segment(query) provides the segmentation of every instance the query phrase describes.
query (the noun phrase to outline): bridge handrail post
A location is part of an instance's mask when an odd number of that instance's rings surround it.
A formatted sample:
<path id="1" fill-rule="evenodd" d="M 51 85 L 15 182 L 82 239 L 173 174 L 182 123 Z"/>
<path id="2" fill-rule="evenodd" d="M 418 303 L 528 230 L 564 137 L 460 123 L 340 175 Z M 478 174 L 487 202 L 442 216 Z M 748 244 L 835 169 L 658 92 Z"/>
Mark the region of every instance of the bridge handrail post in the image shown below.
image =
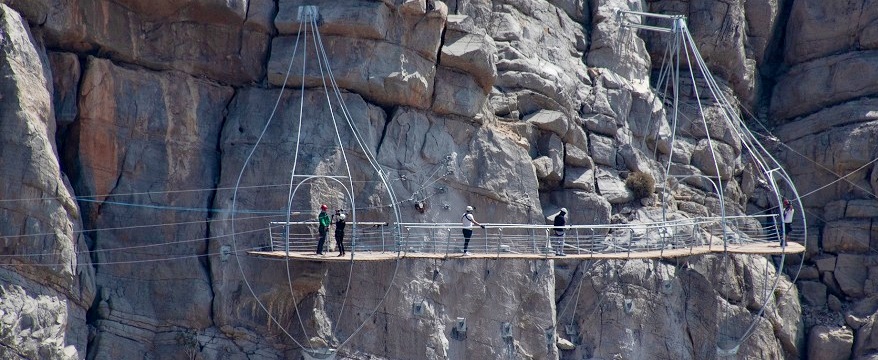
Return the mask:
<path id="1" fill-rule="evenodd" d="M 599 241 L 596 234 L 595 233 L 595 229 L 591 227 L 590 232 L 590 243 L 591 249 L 593 252 L 597 252 L 596 249 L 599 249 L 598 241 Z"/>
<path id="2" fill-rule="evenodd" d="M 289 230 L 289 224 L 287 224 L 285 230 L 284 239 L 285 237 L 285 250 L 287 254 L 285 255 L 289 256 L 290 249 L 291 247 L 292 235 Z"/>
<path id="3" fill-rule="evenodd" d="M 450 243 L 452 235 L 451 236 L 452 232 L 449 228 L 446 244 L 445 255 L 446 259 L 447 258 L 450 250 Z"/>
<path id="4" fill-rule="evenodd" d="M 358 239 L 357 228 L 356 226 L 352 226 L 351 237 L 351 244 L 350 249 L 352 257 L 354 254 L 355 256 L 357 240 Z M 342 244 L 343 246 L 343 243 L 344 239 L 341 239 Z M 339 246 L 338 244 L 335 246 Z"/>
<path id="5" fill-rule="evenodd" d="M 411 228 L 409 227 L 405 227 L 406 233 L 404 237 L 401 237 L 400 242 L 399 251 L 397 252 L 403 252 L 401 251 L 408 248 L 409 238 L 411 235 Z"/>
<path id="6" fill-rule="evenodd" d="M 549 250 L 555 250 L 550 246 L 552 246 L 551 241 L 551 237 L 549 232 L 549 228 L 545 229 L 546 239 L 544 250 L 545 256 L 548 257 L 550 252 Z"/>
<path id="7" fill-rule="evenodd" d="M 499 260 L 501 245 L 503 242 L 503 237 L 502 228 L 498 228 L 498 236 L 497 251 L 496 258 Z M 487 233 L 487 228 L 486 231 Z"/>
<path id="8" fill-rule="evenodd" d="M 630 260 L 631 249 L 633 245 L 633 240 L 634 236 L 633 231 L 633 227 L 629 227 L 628 229 L 629 237 L 629 241 L 627 253 L 627 256 Z"/>
<path id="9" fill-rule="evenodd" d="M 385 237 L 385 227 L 384 225 L 380 225 L 381 229 L 380 234 L 381 232 L 381 251 L 383 254 L 386 250 Z"/>
<path id="10" fill-rule="evenodd" d="M 536 244 L 535 236 L 535 232 L 533 228 L 529 228 L 528 230 L 529 232 L 530 238 L 532 245 L 532 251 L 535 253 L 539 252 L 538 251 Z"/>
<path id="11" fill-rule="evenodd" d="M 270 242 L 271 247 L 271 251 L 275 251 L 275 242 L 272 228 L 271 224 L 270 224 L 268 229 Z"/>
<path id="12" fill-rule="evenodd" d="M 697 222 L 695 224 L 694 228 L 696 232 L 696 235 L 700 237 L 702 234 L 700 228 L 701 230 L 701 220 L 700 218 L 696 218 Z M 712 241 L 713 240 L 708 237 L 708 250 L 712 252 Z"/>
<path id="13" fill-rule="evenodd" d="M 581 250 L 579 232 L 579 228 L 575 228 L 575 235 L 576 241 L 577 253 L 578 255 L 581 254 Z"/>
<path id="14" fill-rule="evenodd" d="M 486 228 L 484 228 L 485 240 L 485 252 L 487 255 L 489 247 L 488 233 L 488 229 Z"/>

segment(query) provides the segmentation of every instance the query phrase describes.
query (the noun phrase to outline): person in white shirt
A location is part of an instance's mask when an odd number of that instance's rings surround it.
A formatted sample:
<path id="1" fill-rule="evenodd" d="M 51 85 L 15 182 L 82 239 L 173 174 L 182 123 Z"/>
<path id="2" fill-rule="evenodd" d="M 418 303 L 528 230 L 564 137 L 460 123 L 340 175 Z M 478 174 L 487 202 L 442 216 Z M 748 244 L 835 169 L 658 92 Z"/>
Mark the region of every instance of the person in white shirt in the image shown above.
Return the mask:
<path id="1" fill-rule="evenodd" d="M 466 212 L 461 216 L 462 224 L 462 231 L 464 238 L 463 256 L 469 255 L 468 249 L 468 245 L 470 241 L 472 234 L 472 228 L 473 224 L 477 225 L 485 229 L 485 226 L 477 222 L 474 218 L 472 213 L 474 209 L 472 206 L 466 206 Z"/>
<path id="2" fill-rule="evenodd" d="M 793 219 L 794 209 L 790 201 L 784 198 L 783 203 L 783 214 L 784 234 L 781 240 L 781 246 L 786 246 L 786 243 L 792 231 L 792 227 Z"/>

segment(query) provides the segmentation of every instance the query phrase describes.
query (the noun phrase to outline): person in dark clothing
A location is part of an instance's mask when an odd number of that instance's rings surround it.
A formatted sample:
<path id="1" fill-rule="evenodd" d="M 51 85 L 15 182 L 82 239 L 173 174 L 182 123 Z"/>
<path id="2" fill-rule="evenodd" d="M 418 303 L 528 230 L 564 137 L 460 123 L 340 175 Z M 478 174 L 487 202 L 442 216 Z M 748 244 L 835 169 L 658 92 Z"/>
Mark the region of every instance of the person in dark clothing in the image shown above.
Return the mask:
<path id="1" fill-rule="evenodd" d="M 564 248 L 565 244 L 564 242 L 567 208 L 562 208 L 559 212 L 554 218 L 553 226 L 555 226 L 554 230 L 554 234 L 556 241 L 555 255 L 559 256 L 566 256 L 564 252 Z"/>
<path id="2" fill-rule="evenodd" d="M 345 232 L 344 231 L 346 224 L 346 215 L 339 209 L 334 217 L 335 219 L 335 238 L 337 246 L 339 252 L 338 257 L 345 256 L 345 249 L 343 244 L 343 240 Z"/>
<path id="3" fill-rule="evenodd" d="M 323 250 L 329 225 L 330 225 L 330 218 L 326 212 L 328 208 L 324 203 L 320 208 L 321 210 L 318 216 L 318 224 L 319 222 L 318 233 L 319 235 L 317 247 L 317 255 L 323 255 Z"/>

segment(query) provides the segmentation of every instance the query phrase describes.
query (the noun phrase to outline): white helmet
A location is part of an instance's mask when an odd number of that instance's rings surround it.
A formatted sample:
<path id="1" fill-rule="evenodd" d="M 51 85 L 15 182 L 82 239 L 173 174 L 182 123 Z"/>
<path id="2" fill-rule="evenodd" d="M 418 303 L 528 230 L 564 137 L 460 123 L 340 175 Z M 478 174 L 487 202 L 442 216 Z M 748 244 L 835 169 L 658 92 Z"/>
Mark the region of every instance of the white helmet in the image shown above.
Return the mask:
<path id="1" fill-rule="evenodd" d="M 342 213 L 343 214 L 339 214 L 338 217 L 340 220 L 344 220 L 346 219 L 346 215 Z"/>
<path id="2" fill-rule="evenodd" d="M 561 208 L 560 211 L 562 213 L 567 214 L 568 212 L 566 208 Z"/>
<path id="3" fill-rule="evenodd" d="M 466 210 L 467 212 L 471 212 L 475 209 L 471 206 L 466 206 Z"/>

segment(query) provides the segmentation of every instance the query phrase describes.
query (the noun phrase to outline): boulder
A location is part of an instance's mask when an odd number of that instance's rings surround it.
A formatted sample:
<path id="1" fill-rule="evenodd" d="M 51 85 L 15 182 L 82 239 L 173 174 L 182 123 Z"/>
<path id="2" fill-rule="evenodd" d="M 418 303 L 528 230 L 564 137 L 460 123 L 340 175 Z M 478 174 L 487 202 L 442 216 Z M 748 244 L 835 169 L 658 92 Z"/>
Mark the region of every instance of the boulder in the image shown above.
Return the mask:
<path id="1" fill-rule="evenodd" d="M 592 5 L 592 23 L 591 46 L 586 58 L 586 62 L 589 67 L 605 68 L 627 79 L 645 79 L 649 71 L 650 63 L 643 40 L 636 36 L 636 31 L 629 28 L 622 27 L 618 20 L 617 9 L 640 10 L 639 6 L 635 7 L 633 3 L 622 0 L 611 0 Z M 624 37 L 625 41 L 619 41 Z"/>
<path id="2" fill-rule="evenodd" d="M 68 309 L 68 301 L 64 295 L 39 286 L 35 287 L 27 282 L 17 284 L 16 275 L 0 269 L 0 280 L 4 280 L 0 286 L 0 335 L 0 356 L 11 359 L 18 358 L 46 358 L 70 360 L 85 358 L 85 349 L 87 333 L 85 326 L 85 310 L 74 306 Z M 68 332 L 76 337 L 64 336 Z"/>
<path id="3" fill-rule="evenodd" d="M 856 170 L 865 172 L 874 165 L 869 163 L 875 158 L 871 146 L 878 146 L 878 122 L 860 122 L 834 127 L 826 131 L 806 136 L 786 143 L 793 149 L 778 152 L 777 157 L 781 163 L 787 164 L 785 168 L 789 174 L 795 178 L 797 187 L 800 193 L 807 193 L 820 188 L 822 189 L 801 200 L 806 207 L 821 208 L 833 201 L 844 198 L 869 198 L 871 190 L 870 178 L 863 176 L 848 177 L 850 181 L 834 182 L 838 178 L 836 174 L 847 174 Z M 817 164 L 800 161 L 803 155 L 813 159 Z M 815 166 L 819 167 L 821 171 L 814 171 Z"/>
<path id="4" fill-rule="evenodd" d="M 569 144 L 565 144 L 565 149 L 564 158 L 565 164 L 570 165 L 575 167 L 594 168 L 594 162 L 588 154 L 587 150 L 576 145 L 567 143 Z"/>
<path id="5" fill-rule="evenodd" d="M 90 0 L 61 1 L 57 0 L 37 0 L 35 4 L 28 4 L 28 19 L 32 24 L 40 24 L 48 45 L 54 48 L 85 53 L 99 51 L 114 60 L 156 69 L 173 69 L 238 85 L 248 84 L 260 80 L 264 75 L 264 62 L 268 47 L 270 28 L 264 16 L 274 11 L 274 2 L 261 0 L 257 1 L 232 0 L 219 3 L 209 0 L 188 1 L 174 0 L 159 3 L 124 0 L 107 2 Z"/>
<path id="6" fill-rule="evenodd" d="M 491 12 L 489 17 L 482 16 L 481 11 L 473 8 L 485 6 L 481 3 L 466 2 L 457 4 L 458 11 L 477 22 L 490 17 L 491 23 L 485 27 L 497 47 L 497 78 L 493 86 L 503 94 L 515 94 L 516 102 L 510 106 L 524 115 L 542 109 L 561 111 L 571 118 L 585 101 L 587 72 L 581 60 L 587 47 L 587 31 L 583 24 L 577 22 L 549 2 L 504 3 L 486 7 Z M 455 28 L 458 24 L 452 24 L 449 29 Z"/>
<path id="7" fill-rule="evenodd" d="M 522 33 L 522 24 L 512 13 L 506 12 L 497 12 L 499 13 L 493 14 L 491 26 L 491 35 L 494 40 L 507 42 L 521 39 Z"/>
<path id="8" fill-rule="evenodd" d="M 820 272 L 835 271 L 836 265 L 836 256 L 829 255 L 817 256 L 819 257 L 812 258 L 812 262 L 816 264 L 817 268 Z"/>
<path id="9" fill-rule="evenodd" d="M 602 114 L 589 114 L 584 116 L 583 117 L 583 122 L 588 130 L 597 134 L 608 136 L 615 136 L 618 126 L 614 118 L 608 115 Z"/>
<path id="10" fill-rule="evenodd" d="M 565 143 L 572 144 L 584 148 L 588 148 L 588 136 L 585 131 L 583 127 L 575 122 L 576 121 L 571 121 L 570 125 L 569 130 L 566 135 L 562 139 Z"/>
<path id="11" fill-rule="evenodd" d="M 730 179 L 734 172 L 737 161 L 736 156 L 732 147 L 724 143 L 716 141 L 712 141 L 712 147 L 710 142 L 706 139 L 701 139 L 693 150 L 692 157 L 692 164 L 706 175 L 714 177 L 719 176 L 721 180 L 726 180 Z"/>
<path id="12" fill-rule="evenodd" d="M 691 165 L 692 154 L 695 148 L 696 144 L 694 140 L 683 138 L 679 138 L 673 143 L 671 157 L 672 162 L 682 165 Z"/>
<path id="13" fill-rule="evenodd" d="M 847 205 L 844 213 L 846 218 L 871 218 L 878 217 L 878 200 L 870 199 L 854 199 L 847 202 Z"/>
<path id="14" fill-rule="evenodd" d="M 498 207 L 507 202 L 515 205 L 515 209 L 497 215 L 527 221 L 527 206 L 536 209 L 538 180 L 527 149 L 505 131 L 494 130 L 455 118 L 449 118 L 411 108 L 400 108 L 393 115 L 382 138 L 383 121 L 376 115 L 374 124 L 369 129 L 373 132 L 376 145 L 381 138 L 378 160 L 385 166 L 411 174 L 422 173 L 424 177 L 435 171 L 432 179 L 426 178 L 406 187 L 412 187 L 406 191 L 414 191 L 433 181 L 448 185 L 447 194 L 438 194 L 430 200 L 461 207 L 477 199 L 482 208 Z M 448 220 L 440 211 L 436 222 L 457 221 L 456 217 Z M 553 164 L 562 162 L 560 156 L 552 159 Z M 469 196 L 471 192 L 484 196 Z M 556 139 L 556 146 L 560 146 L 560 140 Z"/>
<path id="15" fill-rule="evenodd" d="M 865 98 L 845 102 L 841 104 L 820 109 L 814 113 L 796 120 L 780 125 L 775 133 L 783 142 L 790 142 L 811 135 L 821 133 L 836 127 L 865 122 L 869 122 L 878 120 L 878 112 L 870 110 L 878 106 L 878 99 L 870 98 Z"/>
<path id="16" fill-rule="evenodd" d="M 538 179 L 542 180 L 551 181 L 557 181 L 561 180 L 562 174 L 556 171 L 553 160 L 547 156 L 542 156 L 533 160 L 533 165 Z"/>
<path id="17" fill-rule="evenodd" d="M 686 100 L 680 107 L 680 115 L 678 119 L 678 129 L 677 136 L 694 140 L 699 143 L 703 140 L 710 138 L 715 143 L 722 143 L 731 147 L 735 154 L 740 154 L 742 150 L 742 146 L 740 136 L 736 133 L 737 129 L 727 121 L 728 114 L 725 114 L 727 110 L 715 105 L 708 103 L 700 106 L 691 100 Z"/>
<path id="18" fill-rule="evenodd" d="M 823 208 L 824 219 L 827 221 L 834 221 L 841 220 L 845 217 L 845 213 L 847 205 L 847 200 L 838 200 L 827 203 Z"/>
<path id="19" fill-rule="evenodd" d="M 840 360 L 850 358 L 854 341 L 854 333 L 847 327 L 838 328 L 822 325 L 814 326 L 809 332 L 808 349 L 808 360 Z"/>
<path id="20" fill-rule="evenodd" d="M 436 62 L 441 40 L 441 35 L 447 15 L 447 7 L 441 2 L 435 2 L 435 6 L 427 12 L 424 1 L 406 2 L 395 5 L 391 2 L 358 0 L 341 2 L 328 0 L 309 1 L 308 5 L 316 5 L 320 14 L 319 29 L 322 35 L 358 39 L 368 39 L 378 42 L 384 42 L 405 48 L 433 63 Z M 300 27 L 299 18 L 299 7 L 302 3 L 294 2 L 280 2 L 275 24 L 280 34 L 293 36 L 298 33 Z M 332 52 L 339 55 L 345 52 Z"/>
<path id="21" fill-rule="evenodd" d="M 588 24 L 590 17 L 590 10 L 589 12 L 590 5 L 589 1 L 581 0 L 550 0 L 551 3 L 563 11 L 573 20 L 579 23 Z"/>
<path id="22" fill-rule="evenodd" d="M 542 110 L 526 116 L 525 115 L 524 120 L 543 130 L 551 132 L 561 137 L 565 137 L 568 131 L 569 125 L 569 121 L 563 113 L 557 111 L 547 110 Z"/>
<path id="23" fill-rule="evenodd" d="M 829 294 L 827 297 L 827 308 L 831 311 L 839 313 L 843 310 L 841 300 L 837 297 L 835 295 Z"/>
<path id="24" fill-rule="evenodd" d="M 468 16 L 462 15 L 449 15 L 447 20 L 445 33 L 439 61 L 443 66 L 454 68 L 472 76 L 486 94 L 491 89 L 497 77 L 496 61 L 497 57 L 497 49 L 493 39 L 486 34 L 481 28 L 476 27 Z"/>
<path id="25" fill-rule="evenodd" d="M 823 247 L 824 251 L 832 253 L 870 253 L 871 220 L 842 220 L 827 223 L 823 231 Z"/>
<path id="26" fill-rule="evenodd" d="M 591 148 L 591 154 L 592 158 L 596 164 L 604 165 L 612 167 L 615 167 L 616 163 L 616 152 L 617 150 L 614 139 L 602 136 L 591 134 L 589 137 L 589 144 Z"/>
<path id="27" fill-rule="evenodd" d="M 851 297 L 858 298 L 865 295 L 864 286 L 869 274 L 867 270 L 868 268 L 866 263 L 867 257 L 863 255 L 847 254 L 839 254 L 837 258 L 836 268 L 833 274 L 841 292 L 846 295 Z"/>
<path id="28" fill-rule="evenodd" d="M 811 266 L 803 266 L 798 274 L 798 279 L 803 280 L 819 280 L 820 273 L 817 267 Z M 834 265 L 834 258 L 833 260 L 833 267 Z"/>
<path id="29" fill-rule="evenodd" d="M 654 162 L 650 160 L 649 155 L 643 153 L 640 149 L 636 148 L 630 144 L 622 144 L 619 148 L 617 153 L 621 156 L 624 162 L 625 166 L 629 171 L 646 173 L 655 178 L 657 178 L 654 171 L 658 167 L 653 167 Z"/>
<path id="30" fill-rule="evenodd" d="M 825 284 L 830 292 L 837 295 L 842 296 L 844 295 L 838 283 L 835 278 L 834 272 L 822 272 L 820 279 L 823 284 Z"/>
<path id="31" fill-rule="evenodd" d="M 752 57 L 755 61 L 757 66 L 762 66 L 766 64 L 765 53 L 773 46 L 774 36 L 774 32 L 776 29 L 781 9 L 780 4 L 776 1 L 766 1 L 764 2 L 748 2 L 744 3 L 744 9 L 747 27 L 747 42 L 744 44 L 754 52 Z"/>
<path id="32" fill-rule="evenodd" d="M 541 202 L 546 208 L 546 214 L 550 211 L 561 207 L 565 207 L 569 209 L 568 224 L 575 225 L 573 224 L 594 225 L 606 224 L 610 223 L 611 206 L 609 202 L 603 197 L 595 193 L 572 189 L 570 190 L 554 191 L 543 196 Z M 551 207 L 544 205 L 549 203 Z"/>
<path id="33" fill-rule="evenodd" d="M 394 6 L 384 2 L 356 0 L 343 2 L 331 1 L 312 1 L 307 5 L 317 5 L 319 13 L 319 30 L 322 35 L 335 35 L 367 39 L 384 40 L 390 29 L 397 24 L 394 18 Z M 277 14 L 274 19 L 274 25 L 279 33 L 283 35 L 294 35 L 307 25 L 300 22 L 300 14 L 299 9 L 303 4 L 294 2 L 280 2 Z"/>
<path id="34" fill-rule="evenodd" d="M 595 191 L 595 181 L 594 170 L 591 168 L 565 167 L 564 187 L 570 189 L 578 189 L 593 192 Z"/>
<path id="35" fill-rule="evenodd" d="M 631 190 L 626 187 L 625 182 L 620 179 L 617 171 L 611 169 L 607 169 L 599 166 L 596 170 L 595 180 L 598 192 L 612 204 L 619 204 L 626 203 L 634 199 L 634 195 Z"/>
<path id="36" fill-rule="evenodd" d="M 329 60 L 328 64 L 337 83 L 340 88 L 356 92 L 368 100 L 383 104 L 397 104 L 426 109 L 431 106 L 436 68 L 434 61 L 424 57 L 415 51 L 399 45 L 388 42 L 331 35 L 322 36 Z M 267 66 L 269 83 L 277 86 L 300 88 L 303 80 L 307 86 L 323 86 L 323 79 L 312 46 L 308 50 L 308 61 L 303 75 L 301 65 L 289 67 L 295 43 L 295 37 L 279 36 L 272 40 L 271 54 Z M 292 60 L 293 64 L 302 64 L 305 53 L 300 47 Z"/>
<path id="37" fill-rule="evenodd" d="M 559 136 L 553 133 L 543 133 L 539 138 L 536 145 L 539 155 L 547 157 L 551 160 L 548 180 L 553 181 L 559 181 L 563 177 L 564 171 L 564 145 Z"/>
<path id="38" fill-rule="evenodd" d="M 796 64 L 855 49 L 861 46 L 868 49 L 875 49 L 874 32 L 875 22 L 878 18 L 878 11 L 868 3 L 855 1 L 843 2 L 827 2 L 816 0 L 795 1 L 792 7 L 787 24 L 784 53 L 784 60 L 789 64 Z"/>
<path id="39" fill-rule="evenodd" d="M 632 102 L 630 111 L 627 117 L 628 121 L 628 127 L 631 131 L 634 137 L 649 140 L 653 142 L 663 137 L 670 137 L 670 128 L 664 113 L 664 108 L 660 99 L 651 92 L 641 91 L 634 91 L 632 94 Z"/>
<path id="40" fill-rule="evenodd" d="M 788 119 L 813 113 L 829 106 L 836 105 L 844 101 L 866 96 L 878 92 L 878 85 L 868 80 L 878 75 L 878 51 L 870 50 L 844 53 L 836 55 L 831 55 L 793 66 L 788 72 L 779 78 L 772 95 L 771 108 L 771 116 L 782 119 Z"/>
<path id="41" fill-rule="evenodd" d="M 827 299 L 827 288 L 823 283 L 812 281 L 800 281 L 799 285 L 801 289 L 800 292 L 805 301 L 810 305 L 815 306 L 822 306 L 826 305 Z"/>
<path id="42" fill-rule="evenodd" d="M 433 93 L 431 110 L 438 114 L 447 115 L 457 115 L 470 118 L 474 118 L 483 108 L 487 98 L 471 76 L 450 69 L 443 66 L 437 69 L 436 77 L 444 80 L 435 83 Z"/>
<path id="43" fill-rule="evenodd" d="M 776 21 L 779 7 L 776 1 L 764 1 L 757 5 L 740 2 L 729 3 L 721 6 L 707 1 L 695 1 L 686 3 L 670 2 L 659 2 L 656 7 L 651 7 L 651 12 L 681 14 L 687 17 L 686 22 L 693 39 L 699 47 L 699 51 L 715 76 L 730 83 L 737 97 L 748 104 L 756 99 L 754 91 L 757 67 L 755 58 L 760 57 L 765 50 L 766 42 L 772 36 L 768 32 L 773 28 Z M 759 42 L 751 42 L 748 36 L 751 32 L 769 38 Z M 657 46 L 650 51 L 659 59 L 663 56 L 663 48 Z M 755 11 L 765 11 L 764 13 L 750 14 L 751 9 Z M 653 38 L 657 40 L 662 38 L 654 35 Z"/>

